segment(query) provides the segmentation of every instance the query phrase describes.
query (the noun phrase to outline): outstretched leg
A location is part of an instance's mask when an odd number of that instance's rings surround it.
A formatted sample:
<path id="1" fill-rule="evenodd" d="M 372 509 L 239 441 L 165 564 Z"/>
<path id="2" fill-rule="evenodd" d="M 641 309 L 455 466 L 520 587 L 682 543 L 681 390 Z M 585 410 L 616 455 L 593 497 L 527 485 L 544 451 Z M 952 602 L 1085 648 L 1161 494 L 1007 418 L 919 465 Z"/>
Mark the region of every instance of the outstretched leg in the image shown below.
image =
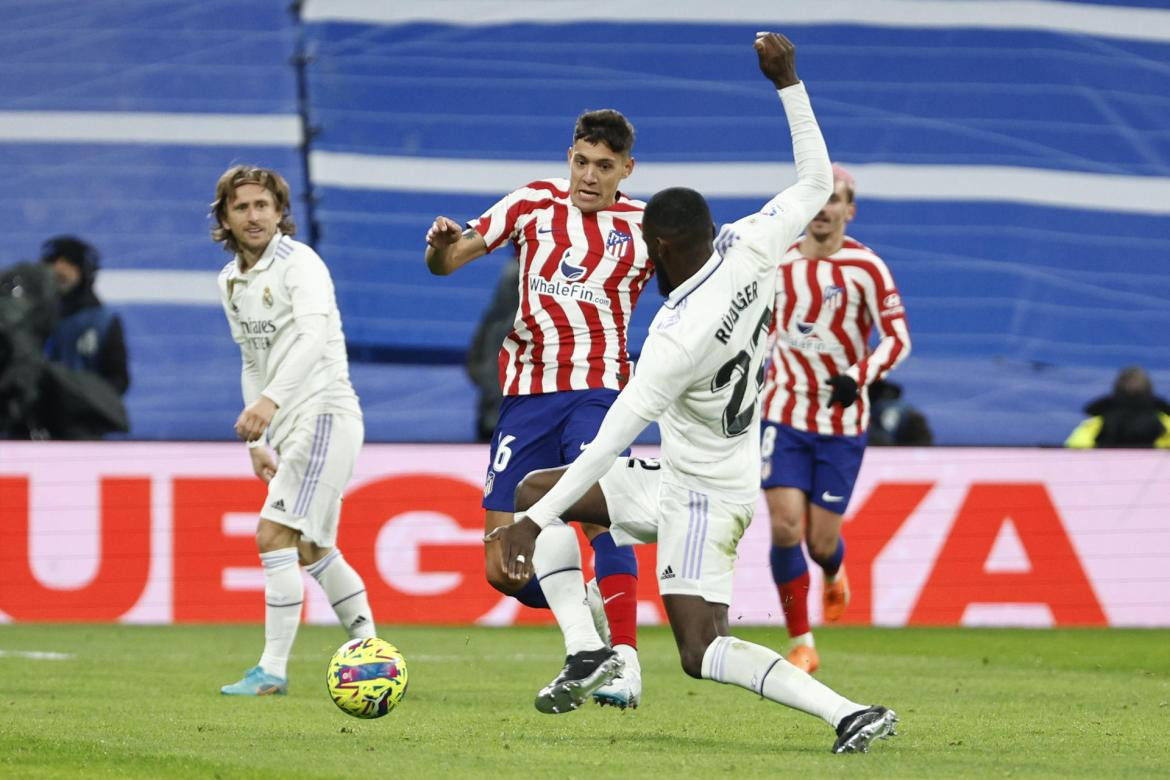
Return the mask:
<path id="1" fill-rule="evenodd" d="M 719 632 L 719 626 L 726 624 L 726 606 L 710 603 L 697 596 L 664 595 L 663 600 L 675 637 L 684 671 L 690 676 L 739 686 L 768 699 L 821 718 L 838 732 L 832 752 L 865 751 L 872 740 L 890 736 L 897 719 L 893 712 L 883 707 L 868 707 L 843 697 L 786 661 L 772 650 Z"/>

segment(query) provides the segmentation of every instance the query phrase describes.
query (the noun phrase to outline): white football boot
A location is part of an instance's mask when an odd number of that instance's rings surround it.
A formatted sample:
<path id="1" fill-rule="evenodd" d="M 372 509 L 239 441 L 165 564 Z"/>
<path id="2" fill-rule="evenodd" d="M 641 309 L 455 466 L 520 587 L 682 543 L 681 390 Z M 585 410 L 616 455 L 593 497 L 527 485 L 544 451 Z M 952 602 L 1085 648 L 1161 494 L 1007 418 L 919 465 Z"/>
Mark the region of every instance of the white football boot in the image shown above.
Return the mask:
<path id="1" fill-rule="evenodd" d="M 640 665 L 636 651 L 632 646 L 622 644 L 612 648 L 623 658 L 624 664 L 619 674 L 608 683 L 596 689 L 592 694 L 594 700 L 601 706 L 614 706 L 622 709 L 639 707 L 642 690 L 642 683 Z"/>

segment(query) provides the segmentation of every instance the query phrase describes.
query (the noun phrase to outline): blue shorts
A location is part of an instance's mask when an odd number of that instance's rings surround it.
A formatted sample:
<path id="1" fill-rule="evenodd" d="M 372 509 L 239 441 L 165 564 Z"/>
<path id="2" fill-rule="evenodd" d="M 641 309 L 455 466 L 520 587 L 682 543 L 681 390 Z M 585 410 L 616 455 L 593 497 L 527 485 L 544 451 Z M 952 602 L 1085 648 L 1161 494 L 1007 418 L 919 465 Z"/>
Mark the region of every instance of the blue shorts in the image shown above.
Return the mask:
<path id="1" fill-rule="evenodd" d="M 490 459 L 484 487 L 483 509 L 513 512 L 516 487 L 529 472 L 571 464 L 580 454 L 584 445 L 593 440 L 606 413 L 618 395 L 618 391 L 607 389 L 588 390 L 505 397 L 501 405 L 499 418 L 491 444 Z"/>
<path id="2" fill-rule="evenodd" d="M 802 490 L 811 502 L 837 514 L 845 514 L 859 472 L 867 440 L 866 433 L 855 436 L 826 435 L 801 431 L 786 425 L 765 421 L 761 425 L 762 487 L 766 489 L 776 487 L 793 487 Z"/>

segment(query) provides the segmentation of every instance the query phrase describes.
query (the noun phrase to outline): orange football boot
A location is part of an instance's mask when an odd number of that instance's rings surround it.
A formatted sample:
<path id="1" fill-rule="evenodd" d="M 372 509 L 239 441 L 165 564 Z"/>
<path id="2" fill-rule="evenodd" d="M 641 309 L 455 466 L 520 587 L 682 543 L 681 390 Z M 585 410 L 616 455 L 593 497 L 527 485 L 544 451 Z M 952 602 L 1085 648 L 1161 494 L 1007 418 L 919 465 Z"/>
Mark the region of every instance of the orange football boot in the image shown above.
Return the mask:
<path id="1" fill-rule="evenodd" d="M 842 616 L 849 603 L 851 594 L 847 575 L 843 563 L 839 570 L 837 579 L 832 584 L 826 583 L 823 592 L 823 617 L 826 622 L 837 622 Z"/>
<path id="2" fill-rule="evenodd" d="M 811 675 L 819 669 L 819 657 L 815 647 L 804 645 L 797 645 L 789 651 L 786 660 L 793 665 Z"/>

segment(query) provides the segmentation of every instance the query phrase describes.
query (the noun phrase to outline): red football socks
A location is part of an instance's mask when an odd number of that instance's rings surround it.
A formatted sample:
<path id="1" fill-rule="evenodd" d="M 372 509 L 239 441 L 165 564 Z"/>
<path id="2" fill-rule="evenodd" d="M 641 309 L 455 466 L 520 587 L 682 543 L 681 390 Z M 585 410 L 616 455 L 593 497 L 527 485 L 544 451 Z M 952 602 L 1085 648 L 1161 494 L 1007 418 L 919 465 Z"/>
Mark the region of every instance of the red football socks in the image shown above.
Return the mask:
<path id="1" fill-rule="evenodd" d="M 799 576 L 777 586 L 788 632 L 790 637 L 794 637 L 810 632 L 808 612 L 808 594 L 810 587 L 810 576 L 807 570 Z"/>
<path id="2" fill-rule="evenodd" d="M 623 644 L 636 648 L 637 600 L 637 578 L 629 574 L 612 574 L 602 579 L 598 579 L 598 587 L 602 595 L 611 635 L 611 647 Z"/>

